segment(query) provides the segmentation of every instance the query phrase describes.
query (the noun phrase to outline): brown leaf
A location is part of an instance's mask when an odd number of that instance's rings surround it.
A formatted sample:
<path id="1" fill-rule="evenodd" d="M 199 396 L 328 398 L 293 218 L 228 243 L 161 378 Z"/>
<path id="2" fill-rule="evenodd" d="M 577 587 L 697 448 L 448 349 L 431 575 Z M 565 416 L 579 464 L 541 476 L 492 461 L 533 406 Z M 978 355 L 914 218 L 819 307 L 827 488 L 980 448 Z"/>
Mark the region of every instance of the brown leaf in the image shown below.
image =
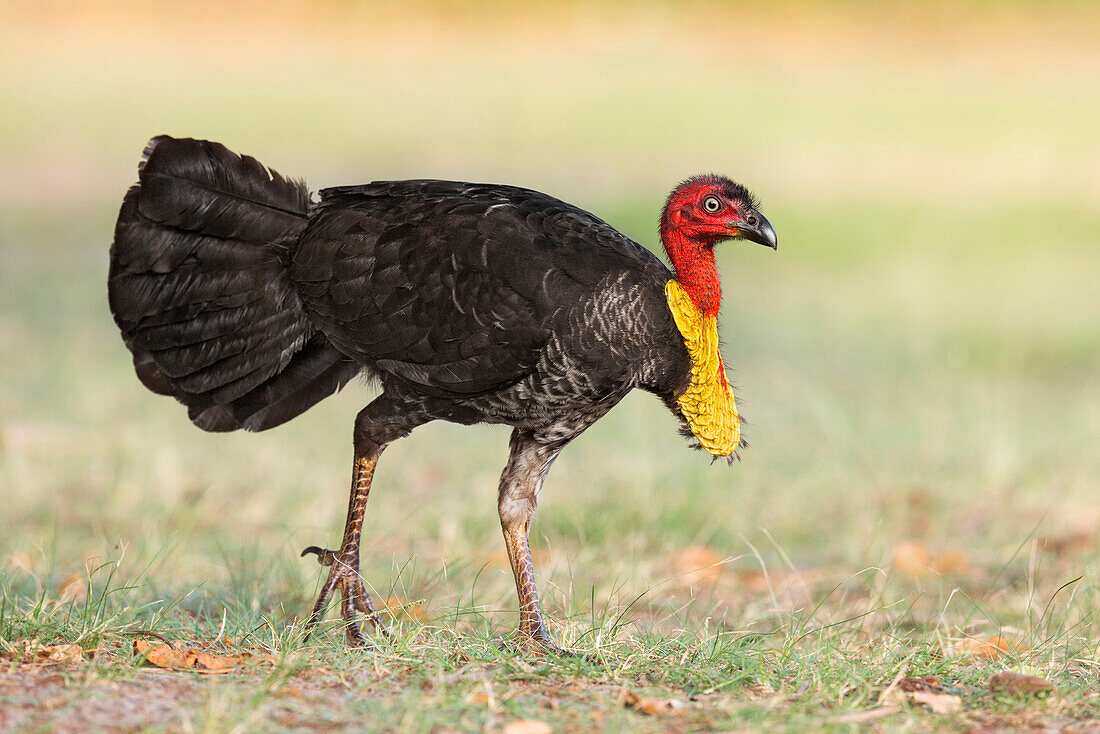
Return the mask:
<path id="1" fill-rule="evenodd" d="M 917 541 L 903 541 L 895 546 L 893 554 L 895 568 L 900 575 L 912 578 L 918 578 L 934 573 L 943 575 L 962 576 L 970 571 L 970 557 L 958 549 L 948 548 L 935 553 L 927 544 Z"/>
<path id="2" fill-rule="evenodd" d="M 912 702 L 925 705 L 929 707 L 933 713 L 940 714 L 947 714 L 961 709 L 962 704 L 960 696 L 952 694 L 940 693 L 936 693 L 925 691 L 916 691 L 911 693 L 906 694 Z"/>
<path id="3" fill-rule="evenodd" d="M 1022 643 L 1012 642 L 1001 636 L 995 636 L 983 639 L 967 638 L 957 641 L 952 648 L 952 653 L 957 656 L 984 659 L 995 659 L 1010 653 L 1019 653 L 1028 650 L 1027 646 Z"/>
<path id="4" fill-rule="evenodd" d="M 186 657 L 187 667 L 202 672 L 216 673 L 227 672 L 242 662 L 241 656 L 219 656 L 195 650 L 189 650 Z"/>
<path id="5" fill-rule="evenodd" d="M 664 700 L 639 696 L 631 691 L 625 690 L 622 697 L 622 705 L 627 708 L 632 709 L 651 716 L 659 716 L 679 713 L 685 706 L 684 702 L 677 699 L 668 699 Z"/>
<path id="6" fill-rule="evenodd" d="M 931 567 L 934 571 L 942 575 L 959 577 L 967 574 L 970 570 L 970 560 L 968 555 L 957 549 L 949 548 L 937 554 L 932 558 Z"/>
<path id="7" fill-rule="evenodd" d="M 186 665 L 186 655 L 182 650 L 178 650 L 163 644 L 155 644 L 139 639 L 134 641 L 134 653 L 142 656 L 146 662 L 161 668 L 172 669 L 184 669 Z"/>
<path id="8" fill-rule="evenodd" d="M 761 572 L 757 571 L 740 571 L 737 576 L 739 582 L 743 584 L 748 590 L 754 593 L 764 593 L 768 591 L 769 587 L 768 577 Z"/>
<path id="9" fill-rule="evenodd" d="M 882 703 L 899 703 L 903 701 L 907 701 L 912 704 L 921 704 L 930 708 L 933 713 L 942 714 L 953 712 L 961 708 L 961 697 L 947 692 L 938 679 L 930 677 L 906 677 L 898 680 L 893 686 L 882 698 Z"/>
<path id="10" fill-rule="evenodd" d="M 1096 531 L 1079 532 L 1056 538 L 1040 538 L 1037 542 L 1038 547 L 1044 552 L 1060 555 L 1071 553 L 1081 553 L 1092 548 L 1096 542 Z"/>
<path id="11" fill-rule="evenodd" d="M 924 677 L 920 678 L 910 677 L 905 677 L 898 680 L 896 687 L 904 692 L 912 692 L 921 691 L 938 693 L 943 692 L 944 688 L 938 679 L 931 677 Z"/>
<path id="12" fill-rule="evenodd" d="M 265 654 L 258 654 L 247 651 L 244 651 L 238 656 L 242 662 L 257 664 L 265 664 L 274 666 L 278 664 L 278 659 L 275 655 Z"/>
<path id="13" fill-rule="evenodd" d="M 704 586 L 712 586 L 718 582 L 724 570 L 723 557 L 713 550 L 705 546 L 693 545 L 684 548 L 674 554 L 671 561 L 673 571 L 677 576 L 677 582 L 684 587 Z"/>
<path id="14" fill-rule="evenodd" d="M 78 663 L 83 662 L 84 650 L 80 645 L 74 644 L 42 645 L 36 638 L 15 643 L 5 651 L 4 657 L 8 657 L 19 663 L 33 665 L 53 665 L 67 663 Z"/>
<path id="15" fill-rule="evenodd" d="M 503 734 L 552 734 L 553 729 L 550 725 L 544 722 L 536 720 L 517 720 L 505 724 L 503 728 Z"/>
<path id="16" fill-rule="evenodd" d="M 932 554 L 924 543 L 913 541 L 905 541 L 896 545 L 893 552 L 894 566 L 898 573 L 906 577 L 915 578 L 927 575 L 932 558 Z"/>
<path id="17" fill-rule="evenodd" d="M 267 655 L 255 655 L 247 652 L 239 655 L 222 656 L 191 648 L 179 649 L 163 644 L 154 644 L 144 640 L 134 640 L 134 653 L 142 656 L 146 662 L 165 669 L 196 672 L 206 674 L 220 674 L 229 672 L 244 662 L 254 662 L 275 663 L 274 657 Z"/>
<path id="18" fill-rule="evenodd" d="M 59 602 L 64 603 L 80 602 L 86 599 L 88 589 L 87 582 L 83 575 L 78 573 L 71 573 L 62 580 L 57 589 L 57 597 Z"/>
<path id="19" fill-rule="evenodd" d="M 1009 671 L 1003 671 L 992 675 L 987 685 L 992 692 L 1005 693 L 1016 695 L 1023 695 L 1036 694 L 1053 690 L 1054 686 L 1049 680 L 1035 676 L 1021 674 Z"/>

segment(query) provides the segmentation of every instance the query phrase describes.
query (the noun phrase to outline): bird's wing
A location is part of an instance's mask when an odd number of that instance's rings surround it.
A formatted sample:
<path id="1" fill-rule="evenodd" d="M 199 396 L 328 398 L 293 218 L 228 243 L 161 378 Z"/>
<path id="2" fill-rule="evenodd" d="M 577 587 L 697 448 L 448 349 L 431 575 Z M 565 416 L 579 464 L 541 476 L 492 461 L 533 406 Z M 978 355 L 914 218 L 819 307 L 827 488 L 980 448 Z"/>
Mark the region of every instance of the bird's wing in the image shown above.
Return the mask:
<path id="1" fill-rule="evenodd" d="M 625 268 L 661 265 L 652 254 L 592 215 L 541 193 L 509 187 L 436 181 L 402 181 L 326 190 L 292 258 L 291 277 L 318 326 L 345 353 L 431 393 L 452 396 L 481 394 L 515 382 L 534 368 L 562 313 L 589 297 L 607 274 Z"/>

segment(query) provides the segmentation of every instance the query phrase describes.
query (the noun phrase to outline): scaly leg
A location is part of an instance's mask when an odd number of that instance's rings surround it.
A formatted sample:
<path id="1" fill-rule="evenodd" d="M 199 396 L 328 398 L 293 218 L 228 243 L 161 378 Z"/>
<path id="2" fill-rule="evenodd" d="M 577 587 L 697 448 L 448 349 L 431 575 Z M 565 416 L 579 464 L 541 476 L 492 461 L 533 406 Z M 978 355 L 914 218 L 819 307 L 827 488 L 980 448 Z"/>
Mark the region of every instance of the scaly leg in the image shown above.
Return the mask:
<path id="1" fill-rule="evenodd" d="M 332 568 L 318 596 L 306 626 L 307 638 L 322 618 L 334 590 L 339 590 L 341 597 L 340 612 L 346 623 L 345 631 L 350 645 L 361 646 L 367 644 L 356 618 L 362 613 L 382 635 L 387 633 L 365 587 L 360 571 L 360 541 L 365 509 L 378 459 L 386 446 L 424 422 L 425 418 L 411 405 L 392 395 L 384 393 L 357 415 L 354 436 L 354 468 L 346 524 L 340 548 L 334 551 L 310 545 L 301 555 L 316 554 L 319 564 Z"/>
<path id="2" fill-rule="evenodd" d="M 342 543 L 338 551 L 311 546 L 303 550 L 301 555 L 316 554 L 318 562 L 323 566 L 332 567 L 329 575 L 319 594 L 306 627 L 307 638 L 324 615 L 328 601 L 333 591 L 338 589 L 342 597 L 341 615 L 347 623 L 346 633 L 350 646 L 361 646 L 367 644 L 356 620 L 357 612 L 365 614 L 374 627 L 384 634 L 388 634 L 366 590 L 360 572 L 360 553 L 359 546 L 365 509 L 378 457 L 356 456 L 347 517 Z"/>
<path id="3" fill-rule="evenodd" d="M 498 500 L 498 509 L 505 541 L 516 584 L 520 610 L 519 643 L 526 645 L 534 645 L 550 652 L 563 653 L 551 640 L 544 622 L 535 585 L 533 565 L 528 540 L 531 521 L 537 504 L 537 498 L 549 467 L 566 442 L 539 442 L 532 433 L 516 429 L 511 436 L 509 461 L 502 475 Z"/>

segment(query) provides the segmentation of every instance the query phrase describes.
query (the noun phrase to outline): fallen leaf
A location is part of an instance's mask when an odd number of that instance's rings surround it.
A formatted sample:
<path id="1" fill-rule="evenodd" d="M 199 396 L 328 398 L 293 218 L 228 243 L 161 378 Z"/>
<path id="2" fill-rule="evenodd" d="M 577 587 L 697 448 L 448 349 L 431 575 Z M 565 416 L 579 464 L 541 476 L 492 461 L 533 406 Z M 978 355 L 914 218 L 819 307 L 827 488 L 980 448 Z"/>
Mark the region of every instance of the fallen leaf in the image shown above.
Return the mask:
<path id="1" fill-rule="evenodd" d="M 505 724 L 503 728 L 503 734 L 552 734 L 552 727 L 545 722 L 534 720 L 517 720 Z"/>
<path id="2" fill-rule="evenodd" d="M 988 683 L 989 689 L 994 692 L 1016 695 L 1023 695 L 1036 694 L 1051 691 L 1055 688 L 1049 680 L 1036 676 L 1021 674 L 1009 671 L 1002 671 L 991 676 Z"/>
<path id="3" fill-rule="evenodd" d="M 921 691 L 938 693 L 943 691 L 944 689 L 939 679 L 931 677 L 906 677 L 898 680 L 896 684 L 897 688 L 904 692 L 912 692 Z"/>
<path id="4" fill-rule="evenodd" d="M 942 575 L 963 576 L 970 571 L 970 560 L 968 555 L 958 549 L 950 548 L 935 552 L 922 542 L 916 541 L 903 541 L 895 546 L 893 556 L 895 568 L 900 575 L 912 578 L 918 578 L 934 573 Z"/>
<path id="5" fill-rule="evenodd" d="M 86 580 L 82 574 L 76 573 L 72 573 L 65 577 L 58 586 L 57 591 L 57 597 L 59 602 L 64 603 L 70 603 L 82 601 L 86 599 L 88 589 Z"/>
<path id="6" fill-rule="evenodd" d="M 622 705 L 627 708 L 632 709 L 651 716 L 658 716 L 678 713 L 685 707 L 685 703 L 677 699 L 658 699 L 639 696 L 631 691 L 626 690 L 622 697 Z"/>
<path id="7" fill-rule="evenodd" d="M 960 696 L 947 692 L 938 679 L 929 677 L 918 678 L 914 677 L 906 677 L 898 680 L 882 698 L 882 703 L 899 703 L 905 700 L 911 704 L 919 704 L 927 706 L 933 713 L 942 714 L 950 713 L 960 709 L 962 704 Z"/>
<path id="8" fill-rule="evenodd" d="M 756 571 L 740 571 L 737 577 L 739 582 L 745 585 L 750 592 L 757 593 L 763 593 L 768 591 L 769 587 L 769 583 L 768 578 L 762 572 Z"/>
<path id="9" fill-rule="evenodd" d="M 255 655 L 247 652 L 239 655 L 227 656 L 216 655 L 199 650 L 178 648 L 163 644 L 154 644 L 144 640 L 134 640 L 134 654 L 142 656 L 145 661 L 155 666 L 165 669 L 196 672 L 206 674 L 217 674 L 228 673 L 244 662 L 259 662 L 275 664 L 274 656 L 264 655 Z"/>
<path id="10" fill-rule="evenodd" d="M 928 574 L 932 556 L 928 548 L 924 543 L 913 541 L 905 541 L 896 545 L 893 552 L 894 567 L 900 575 L 913 578 L 920 577 Z"/>
<path id="11" fill-rule="evenodd" d="M 948 548 L 934 556 L 931 561 L 931 568 L 936 572 L 942 575 L 953 576 L 959 577 L 964 576 L 970 571 L 970 560 L 968 555 L 957 549 Z"/>
<path id="12" fill-rule="evenodd" d="M 951 652 L 957 656 L 984 659 L 995 659 L 1009 653 L 1019 653 L 1027 650 L 1027 646 L 1021 643 L 1012 642 L 1001 636 L 995 636 L 983 639 L 967 638 L 957 641 L 953 646 Z"/>
<path id="13" fill-rule="evenodd" d="M 205 672 L 218 673 L 227 671 L 237 666 L 243 659 L 239 656 L 219 656 L 199 651 L 192 650 L 187 653 L 187 659 L 188 667 Z"/>
<path id="14" fill-rule="evenodd" d="M 1037 540 L 1038 547 L 1044 552 L 1060 555 L 1071 553 L 1079 553 L 1089 550 L 1095 545 L 1096 532 L 1091 530 L 1054 538 L 1041 538 Z"/>
<path id="15" fill-rule="evenodd" d="M 84 661 L 84 650 L 80 645 L 74 644 L 42 645 L 36 638 L 11 644 L 4 652 L 4 656 L 18 663 L 34 665 L 53 665 L 67 663 L 79 663 Z"/>
<path id="16" fill-rule="evenodd" d="M 278 664 L 278 659 L 275 655 L 254 653 L 247 651 L 243 651 L 238 656 L 242 662 L 252 663 L 255 664 L 260 663 L 274 666 Z"/>
<path id="17" fill-rule="evenodd" d="M 962 704 L 960 696 L 952 694 L 940 693 L 934 693 L 926 691 L 916 691 L 911 693 L 906 694 L 912 702 L 925 705 L 929 707 L 933 713 L 940 714 L 947 714 L 961 709 Z"/>
<path id="18" fill-rule="evenodd" d="M 693 545 L 684 548 L 673 555 L 671 562 L 673 571 L 677 577 L 677 583 L 685 587 L 704 586 L 711 586 L 718 582 L 724 570 L 723 557 L 713 550 L 705 546 Z"/>
<path id="19" fill-rule="evenodd" d="M 409 621 L 425 625 L 429 620 L 429 615 L 423 603 L 419 601 L 411 601 L 402 597 L 394 596 L 386 599 L 380 612 L 385 615 L 392 621 Z"/>
<path id="20" fill-rule="evenodd" d="M 186 657 L 184 652 L 162 644 L 155 644 L 140 639 L 134 641 L 134 653 L 143 657 L 145 661 L 155 666 L 168 669 L 184 669 L 186 665 Z"/>

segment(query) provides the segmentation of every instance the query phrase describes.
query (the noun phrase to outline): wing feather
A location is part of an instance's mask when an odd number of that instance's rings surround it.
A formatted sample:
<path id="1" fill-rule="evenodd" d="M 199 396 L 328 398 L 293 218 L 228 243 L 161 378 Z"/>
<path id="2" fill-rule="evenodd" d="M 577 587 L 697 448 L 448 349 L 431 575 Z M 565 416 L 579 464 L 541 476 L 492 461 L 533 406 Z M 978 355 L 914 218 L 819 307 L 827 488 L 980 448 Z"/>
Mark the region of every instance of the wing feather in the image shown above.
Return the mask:
<path id="1" fill-rule="evenodd" d="M 291 260 L 290 275 L 315 324 L 344 352 L 427 393 L 448 396 L 477 395 L 512 384 L 532 371 L 564 311 L 575 308 L 613 269 L 662 267 L 653 255 L 594 216 L 551 197 L 524 189 L 441 181 L 400 181 L 326 190 Z"/>

